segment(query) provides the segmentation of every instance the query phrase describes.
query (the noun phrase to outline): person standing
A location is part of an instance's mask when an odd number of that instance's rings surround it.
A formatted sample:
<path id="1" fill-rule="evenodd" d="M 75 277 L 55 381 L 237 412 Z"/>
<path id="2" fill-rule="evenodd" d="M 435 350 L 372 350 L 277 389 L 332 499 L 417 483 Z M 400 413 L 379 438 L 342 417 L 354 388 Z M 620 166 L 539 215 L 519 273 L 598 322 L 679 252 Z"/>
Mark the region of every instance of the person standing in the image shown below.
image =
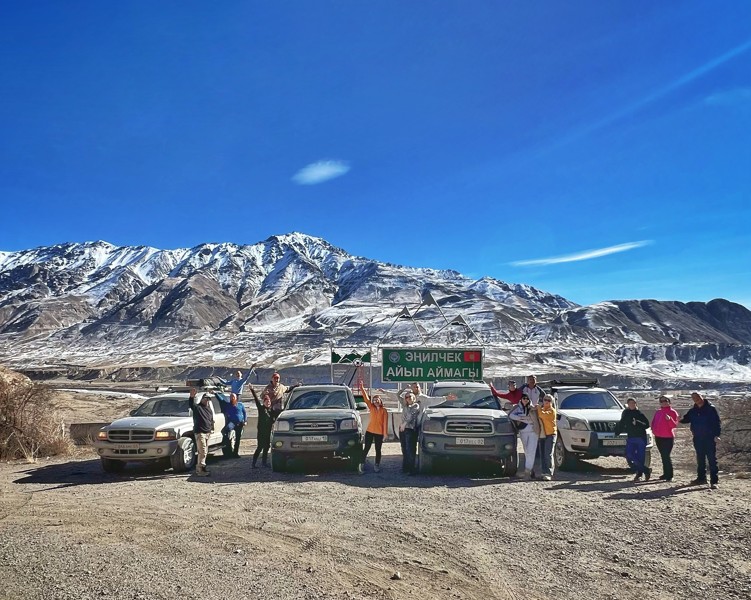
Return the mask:
<path id="1" fill-rule="evenodd" d="M 706 464 L 709 463 L 711 489 L 716 489 L 718 485 L 718 468 L 716 456 L 716 443 L 720 441 L 721 429 L 721 421 L 716 407 L 697 392 L 690 394 L 695 405 L 681 418 L 680 423 L 689 423 L 693 438 L 693 443 L 697 458 L 697 478 L 691 482 L 691 485 L 707 484 L 706 473 Z"/>
<path id="2" fill-rule="evenodd" d="M 646 481 L 651 477 L 651 469 L 645 465 L 647 438 L 647 430 L 650 426 L 649 420 L 638 408 L 635 398 L 628 398 L 627 407 L 623 412 L 620 420 L 615 427 L 614 434 L 619 435 L 625 432 L 627 436 L 626 449 L 626 457 L 629 464 L 635 472 L 634 482 L 640 481 L 643 474 Z"/>
<path id="3" fill-rule="evenodd" d="M 527 376 L 527 381 L 520 389 L 521 394 L 526 394 L 530 401 L 530 406 L 535 407 L 542 403 L 542 399 L 545 395 L 543 390 L 537 384 L 536 376 L 534 375 Z"/>
<path id="4" fill-rule="evenodd" d="M 274 420 L 279 416 L 283 409 L 283 396 L 288 390 L 287 386 L 280 383 L 280 375 L 278 372 L 274 372 L 270 382 L 264 389 L 262 393 L 262 398 L 265 394 L 269 396 L 271 403 L 271 413 Z"/>
<path id="5" fill-rule="evenodd" d="M 268 394 L 264 394 L 260 402 L 255 389 L 251 388 L 251 392 L 253 396 L 258 413 L 257 432 L 257 447 L 253 455 L 252 464 L 253 469 L 257 466 L 258 457 L 262 456 L 262 466 L 267 467 L 267 459 L 271 441 L 271 433 L 274 420 L 271 409 L 271 400 Z"/>
<path id="6" fill-rule="evenodd" d="M 518 404 L 521 398 L 522 390 L 516 387 L 516 383 L 515 380 L 509 380 L 507 385 L 508 387 L 508 393 L 502 393 L 497 391 L 491 383 L 489 385 L 491 392 L 495 398 L 505 399 L 509 401 L 514 405 Z"/>
<path id="7" fill-rule="evenodd" d="M 369 410 L 370 416 L 369 423 L 365 433 L 364 448 L 361 464 L 359 469 L 360 473 L 364 473 L 365 465 L 369 451 L 372 445 L 375 445 L 375 464 L 374 468 L 375 472 L 380 472 L 380 467 L 382 452 L 382 445 L 388 430 L 388 412 L 384 406 L 380 395 L 376 394 L 371 401 L 366 391 L 362 382 L 359 383 L 359 390 L 361 395 Z"/>
<path id="8" fill-rule="evenodd" d="M 190 402 L 192 410 L 195 440 L 197 445 L 198 455 L 196 467 L 196 476 L 209 476 L 210 474 L 206 467 L 206 460 L 209 441 L 209 438 L 214 428 L 214 414 L 210 404 L 210 395 L 207 393 L 197 394 L 196 388 L 191 388 L 190 393 Z"/>
<path id="9" fill-rule="evenodd" d="M 420 413 L 420 405 L 412 391 L 408 390 L 403 395 L 402 419 L 399 427 L 400 435 L 400 442 L 403 456 L 402 471 L 412 475 L 416 473 L 415 468 L 415 462 L 417 447 L 417 433 L 418 421 Z"/>
<path id="10" fill-rule="evenodd" d="M 674 476 L 671 454 L 673 448 L 675 435 L 675 429 L 678 423 L 679 415 L 671 406 L 671 402 L 669 396 L 661 395 L 659 399 L 659 408 L 652 419 L 651 428 L 655 438 L 655 442 L 661 457 L 663 473 L 658 479 L 670 482 Z"/>
<path id="11" fill-rule="evenodd" d="M 227 380 L 220 377 L 219 380 L 223 385 L 229 385 L 231 393 L 233 393 L 237 396 L 238 402 L 240 402 L 245 384 L 250 376 L 254 371 L 256 364 L 254 362 L 244 379 L 240 370 L 235 371 L 234 378 Z"/>
<path id="12" fill-rule="evenodd" d="M 239 401 L 239 396 L 234 393 L 230 393 L 230 397 L 228 401 L 223 401 L 223 410 L 226 420 L 226 424 L 222 433 L 226 444 L 229 444 L 229 439 L 231 430 L 235 432 L 234 446 L 230 449 L 233 457 L 238 457 L 240 444 L 244 427 L 247 423 L 247 414 L 243 403 Z"/>
<path id="13" fill-rule="evenodd" d="M 531 480 L 535 478 L 534 467 L 540 433 L 540 423 L 537 413 L 537 409 L 531 405 L 530 399 L 527 394 L 522 394 L 519 403 L 509 414 L 509 418 L 516 423 L 516 427 L 523 446 L 525 459 L 525 470 Z M 518 474 L 523 477 L 524 472 Z"/>
<path id="14" fill-rule="evenodd" d="M 541 465 L 542 479 L 546 481 L 551 481 L 553 474 L 553 458 L 557 434 L 557 412 L 554 403 L 554 399 L 552 395 L 546 394 L 543 398 L 542 406 L 538 407 L 537 412 L 540 421 L 541 435 L 545 435 L 541 440 L 541 454 L 540 459 Z"/>

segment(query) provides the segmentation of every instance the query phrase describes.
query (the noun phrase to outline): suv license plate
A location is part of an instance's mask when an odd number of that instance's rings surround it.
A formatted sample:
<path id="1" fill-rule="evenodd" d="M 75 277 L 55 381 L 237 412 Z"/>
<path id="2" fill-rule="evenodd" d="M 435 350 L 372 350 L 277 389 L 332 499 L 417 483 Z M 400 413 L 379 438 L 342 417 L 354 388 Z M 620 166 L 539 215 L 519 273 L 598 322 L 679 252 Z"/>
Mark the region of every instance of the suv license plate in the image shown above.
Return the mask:
<path id="1" fill-rule="evenodd" d="M 625 446 L 626 444 L 626 439 L 603 439 L 602 442 L 603 446 Z"/>
<path id="2" fill-rule="evenodd" d="M 327 440 L 327 436 L 325 435 L 310 435 L 306 436 L 302 436 L 302 441 L 305 442 L 326 442 Z"/>
<path id="3" fill-rule="evenodd" d="M 131 443 L 118 443 L 116 444 L 112 444 L 112 448 L 120 450 L 135 450 L 140 449 L 140 445 L 139 444 Z"/>
<path id="4" fill-rule="evenodd" d="M 485 438 L 463 438 L 459 437 L 461 438 L 456 438 L 456 445 L 485 445 Z"/>

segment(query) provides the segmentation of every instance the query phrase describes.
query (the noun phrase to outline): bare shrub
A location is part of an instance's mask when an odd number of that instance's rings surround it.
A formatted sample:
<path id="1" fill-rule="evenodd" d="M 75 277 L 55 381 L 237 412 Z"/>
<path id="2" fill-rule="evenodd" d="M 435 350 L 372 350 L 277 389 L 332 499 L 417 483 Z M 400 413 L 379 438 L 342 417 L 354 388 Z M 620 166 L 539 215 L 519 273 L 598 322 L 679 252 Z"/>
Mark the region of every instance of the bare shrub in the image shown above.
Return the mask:
<path id="1" fill-rule="evenodd" d="M 719 455 L 726 461 L 738 467 L 751 468 L 751 397 L 729 399 L 722 405 L 722 431 L 721 442 L 718 446 Z"/>
<path id="2" fill-rule="evenodd" d="M 51 392 L 46 387 L 33 384 L 27 380 L 15 378 L 0 378 L 0 459 L 5 460 L 24 458 L 32 462 L 40 455 L 47 456 L 71 453 L 72 445 L 65 431 L 64 423 L 56 414 Z"/>

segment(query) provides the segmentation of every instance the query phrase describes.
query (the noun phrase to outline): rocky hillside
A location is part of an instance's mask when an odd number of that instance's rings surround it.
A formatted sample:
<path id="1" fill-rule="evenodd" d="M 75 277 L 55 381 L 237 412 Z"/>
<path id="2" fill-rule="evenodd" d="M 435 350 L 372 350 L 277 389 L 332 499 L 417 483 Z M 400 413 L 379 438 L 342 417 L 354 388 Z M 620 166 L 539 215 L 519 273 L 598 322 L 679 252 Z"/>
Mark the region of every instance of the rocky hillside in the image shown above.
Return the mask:
<path id="1" fill-rule="evenodd" d="M 487 278 L 475 280 L 453 271 L 401 267 L 351 255 L 319 238 L 294 233 L 272 237 L 255 245 L 205 244 L 190 249 L 162 250 L 146 247 L 119 247 L 103 242 L 68 244 L 0 254 L 0 361 L 22 368 L 66 365 L 99 366 L 242 365 L 257 359 L 280 365 L 325 363 L 330 345 L 364 347 L 386 344 L 432 345 L 478 343 L 485 345 L 490 369 L 614 373 L 628 371 L 635 377 L 718 377 L 749 381 L 748 348 L 751 343 L 751 311 L 723 299 L 704 303 L 661 302 L 652 300 L 603 302 L 583 308 L 557 295 L 526 286 Z M 468 325 L 448 325 L 459 315 Z"/>

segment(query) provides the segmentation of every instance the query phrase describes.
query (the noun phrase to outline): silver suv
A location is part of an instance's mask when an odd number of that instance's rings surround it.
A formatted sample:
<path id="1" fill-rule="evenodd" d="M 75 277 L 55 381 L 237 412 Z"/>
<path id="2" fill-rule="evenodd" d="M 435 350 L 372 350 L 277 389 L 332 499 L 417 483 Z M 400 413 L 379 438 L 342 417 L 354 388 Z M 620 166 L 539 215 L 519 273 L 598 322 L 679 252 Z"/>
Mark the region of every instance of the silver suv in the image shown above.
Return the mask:
<path id="1" fill-rule="evenodd" d="M 550 388 L 556 399 L 558 414 L 558 434 L 554 453 L 555 469 L 570 469 L 575 467 L 578 458 L 588 459 L 606 456 L 625 456 L 626 434 L 616 436 L 614 432 L 616 425 L 620 419 L 624 407 L 613 394 L 604 388 L 596 387 L 596 380 L 564 380 L 542 385 Z M 650 466 L 653 441 L 651 430 L 647 430 L 648 440 L 645 461 L 646 466 Z"/>
<path id="2" fill-rule="evenodd" d="M 516 434 L 506 412 L 502 408 L 499 402 L 491 393 L 488 384 L 476 382 L 435 382 L 429 392 L 431 399 L 427 401 L 430 405 L 423 411 L 420 428 L 418 461 L 420 473 L 430 473 L 435 461 L 456 458 L 473 458 L 492 462 L 501 467 L 504 475 L 513 476 L 517 471 L 517 445 Z"/>
<path id="3" fill-rule="evenodd" d="M 145 401 L 140 407 L 132 411 L 129 416 L 115 421 L 99 430 L 94 445 L 100 457 L 103 470 L 108 473 L 120 473 L 128 462 L 162 462 L 165 467 L 170 466 L 176 471 L 187 471 L 193 468 L 197 458 L 196 447 L 193 431 L 193 422 L 188 389 L 162 394 Z M 214 430 L 209 439 L 209 452 L 221 450 L 225 456 L 230 453 L 234 439 L 234 431 L 230 432 L 230 440 L 223 439 L 222 433 L 225 423 L 225 418 L 221 408 L 221 402 L 226 400 L 224 393 L 217 391 L 208 391 L 212 396 L 210 405 L 214 414 Z"/>

